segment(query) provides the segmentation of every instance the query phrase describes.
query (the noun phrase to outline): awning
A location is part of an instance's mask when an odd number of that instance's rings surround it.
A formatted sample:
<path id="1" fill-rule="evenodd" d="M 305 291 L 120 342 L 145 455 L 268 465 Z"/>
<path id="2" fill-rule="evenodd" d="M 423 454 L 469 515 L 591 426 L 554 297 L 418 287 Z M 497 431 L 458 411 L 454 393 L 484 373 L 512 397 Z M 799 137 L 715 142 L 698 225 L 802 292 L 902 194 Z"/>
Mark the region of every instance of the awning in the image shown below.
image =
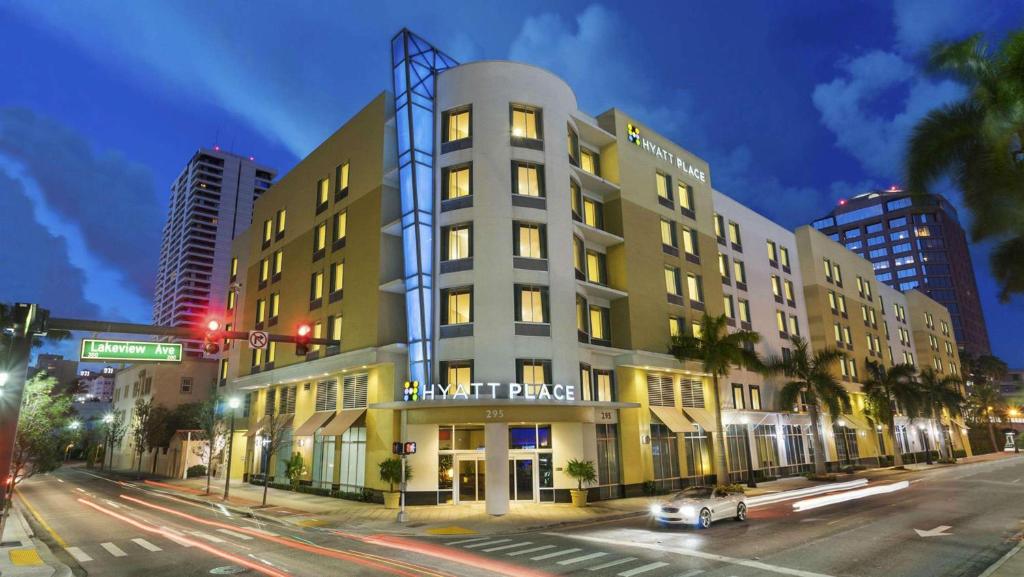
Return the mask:
<path id="1" fill-rule="evenodd" d="M 701 408 L 683 407 L 683 411 L 690 420 L 698 424 L 706 431 L 710 432 L 719 430 L 715 418 L 714 413 L 710 410 Z"/>
<path id="2" fill-rule="evenodd" d="M 866 418 L 861 415 L 851 414 L 844 414 L 832 421 L 835 422 L 841 419 L 845 421 L 850 428 L 858 429 L 868 431 L 874 430 L 873 428 L 868 422 Z"/>
<path id="3" fill-rule="evenodd" d="M 650 410 L 674 433 L 678 433 L 695 432 L 695 428 L 691 422 L 685 418 L 683 414 L 673 407 L 650 406 Z"/>
<path id="4" fill-rule="evenodd" d="M 266 424 L 267 417 L 265 416 L 259 420 L 256 425 L 248 430 L 246 434 L 247 437 L 254 437 L 263 430 Z"/>
<path id="5" fill-rule="evenodd" d="M 263 416 L 257 424 L 257 426 L 249 429 L 246 434 L 247 437 L 253 437 L 263 432 L 268 427 L 268 420 L 272 418 L 279 419 L 278 424 L 278 429 L 286 429 L 291 427 L 295 415 L 290 414 L 288 415 L 278 415 L 277 417 Z"/>
<path id="6" fill-rule="evenodd" d="M 336 436 L 341 435 L 366 412 L 366 408 L 361 409 L 346 409 L 338 412 L 332 420 L 319 432 L 323 436 Z"/>
<path id="7" fill-rule="evenodd" d="M 312 436 L 316 431 L 322 427 L 335 416 L 335 412 L 331 411 L 316 412 L 294 431 L 294 436 Z"/>

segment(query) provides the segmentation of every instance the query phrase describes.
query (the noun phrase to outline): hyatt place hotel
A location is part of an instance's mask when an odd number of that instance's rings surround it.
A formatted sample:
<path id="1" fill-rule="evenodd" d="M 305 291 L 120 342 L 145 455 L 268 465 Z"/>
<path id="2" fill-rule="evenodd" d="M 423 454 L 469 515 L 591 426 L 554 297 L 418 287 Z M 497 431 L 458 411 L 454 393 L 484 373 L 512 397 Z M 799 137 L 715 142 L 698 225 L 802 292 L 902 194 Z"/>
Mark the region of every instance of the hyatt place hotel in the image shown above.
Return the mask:
<path id="1" fill-rule="evenodd" d="M 809 227 L 787 231 L 712 188 L 708 163 L 617 108 L 594 117 L 580 110 L 572 88 L 548 70 L 517 62 L 483 61 L 460 64 L 406 29 L 392 39 L 393 83 L 279 180 L 255 204 L 253 226 L 234 242 L 225 322 L 233 329 L 293 334 L 299 324 L 310 324 L 315 336 L 340 340 L 340 346 L 314 346 L 301 358 L 290 343 L 255 351 L 242 341 L 228 346 L 221 361 L 221 393 L 242 397 L 233 471 L 247 480 L 284 482 L 285 460 L 297 451 L 307 466 L 301 484 L 378 499 L 388 487 L 377 476 L 395 441 L 416 441 L 407 496 L 409 504 L 485 503 L 489 514 L 505 514 L 514 502 L 566 502 L 575 483 L 565 472 L 569 459 L 590 460 L 598 471 L 590 500 L 616 498 L 710 481 L 714 435 L 725 435 L 730 477 L 744 479 L 749 466 L 762 478 L 800 474 L 811 467 L 810 421 L 803 406 L 779 407 L 777 382 L 739 370 L 721 380 L 722 423 L 716 420 L 710 379 L 696 362 L 679 362 L 667 352 L 673 335 L 692 332 L 702 314 L 727 315 L 729 326 L 760 332 L 760 354 L 787 355 L 792 334 L 848 353 L 834 373 L 854 396 L 854 413 L 823 417 L 826 458 L 831 467 L 875 463 L 895 449 L 911 454 L 946 437 L 958 451 L 969 452 L 960 415 L 943 415 L 938 423 L 899 417 L 896 449 L 864 414 L 860 383 L 866 359 L 914 363 L 957 375 L 959 360 L 946 309 L 914 290 L 904 294 L 875 281 L 870 263 Z M 267 418 L 275 417 L 287 427 L 281 450 L 270 460 L 263 450 Z"/>

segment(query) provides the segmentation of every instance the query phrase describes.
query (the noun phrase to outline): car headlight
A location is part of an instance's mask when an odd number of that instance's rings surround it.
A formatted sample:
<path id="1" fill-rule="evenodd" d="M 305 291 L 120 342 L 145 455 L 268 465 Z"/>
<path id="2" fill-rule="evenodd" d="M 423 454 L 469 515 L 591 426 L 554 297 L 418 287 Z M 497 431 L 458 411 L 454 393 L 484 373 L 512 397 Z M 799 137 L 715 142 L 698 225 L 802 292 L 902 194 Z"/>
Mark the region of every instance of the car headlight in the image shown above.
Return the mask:
<path id="1" fill-rule="evenodd" d="M 660 513 L 661 513 L 661 506 L 659 505 L 651 505 L 650 508 L 651 513 L 656 515 Z"/>
<path id="2" fill-rule="evenodd" d="M 694 507 L 690 506 L 685 506 L 680 509 L 680 511 L 683 515 L 688 516 L 693 516 L 695 512 L 695 511 Z"/>

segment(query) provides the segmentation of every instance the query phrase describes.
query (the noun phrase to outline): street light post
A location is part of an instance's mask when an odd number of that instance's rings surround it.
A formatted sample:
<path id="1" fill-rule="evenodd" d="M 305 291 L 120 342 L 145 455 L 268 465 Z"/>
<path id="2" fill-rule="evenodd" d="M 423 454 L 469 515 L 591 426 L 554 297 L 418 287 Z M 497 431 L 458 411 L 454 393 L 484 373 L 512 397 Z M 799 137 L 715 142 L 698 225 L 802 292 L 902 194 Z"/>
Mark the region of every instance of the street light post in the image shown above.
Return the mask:
<path id="1" fill-rule="evenodd" d="M 228 399 L 228 405 L 231 410 L 230 429 L 227 451 L 227 462 L 225 484 L 223 500 L 228 501 L 229 494 L 231 475 L 232 456 L 233 442 L 235 430 L 235 420 L 237 409 L 240 405 L 240 400 L 236 395 Z"/>

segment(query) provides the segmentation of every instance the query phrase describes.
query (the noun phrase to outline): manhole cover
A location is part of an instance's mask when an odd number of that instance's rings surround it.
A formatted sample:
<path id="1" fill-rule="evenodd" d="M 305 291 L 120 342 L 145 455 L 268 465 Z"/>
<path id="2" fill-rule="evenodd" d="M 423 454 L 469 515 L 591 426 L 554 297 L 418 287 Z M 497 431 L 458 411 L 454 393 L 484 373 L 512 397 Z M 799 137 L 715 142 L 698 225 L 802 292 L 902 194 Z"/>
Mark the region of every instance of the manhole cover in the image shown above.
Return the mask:
<path id="1" fill-rule="evenodd" d="M 243 567 L 235 566 L 224 566 L 222 567 L 218 567 L 210 570 L 210 574 L 221 575 L 239 574 L 247 570 Z"/>

